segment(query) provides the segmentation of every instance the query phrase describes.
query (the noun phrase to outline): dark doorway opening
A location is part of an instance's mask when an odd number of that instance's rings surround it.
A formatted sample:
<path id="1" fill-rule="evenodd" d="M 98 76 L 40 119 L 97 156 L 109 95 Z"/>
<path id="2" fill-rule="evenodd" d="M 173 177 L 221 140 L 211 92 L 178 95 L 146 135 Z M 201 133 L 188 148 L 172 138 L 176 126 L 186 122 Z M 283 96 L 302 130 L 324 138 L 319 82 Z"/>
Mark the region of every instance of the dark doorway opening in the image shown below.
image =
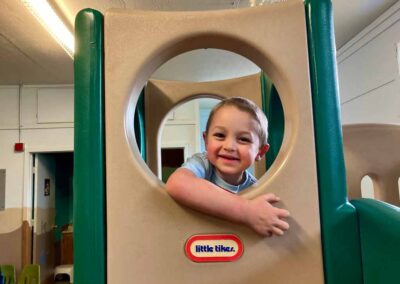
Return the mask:
<path id="1" fill-rule="evenodd" d="M 162 148 L 161 151 L 161 155 L 162 181 L 165 183 L 173 172 L 183 164 L 184 160 L 184 148 L 182 148 L 176 147 L 178 148 Z"/>

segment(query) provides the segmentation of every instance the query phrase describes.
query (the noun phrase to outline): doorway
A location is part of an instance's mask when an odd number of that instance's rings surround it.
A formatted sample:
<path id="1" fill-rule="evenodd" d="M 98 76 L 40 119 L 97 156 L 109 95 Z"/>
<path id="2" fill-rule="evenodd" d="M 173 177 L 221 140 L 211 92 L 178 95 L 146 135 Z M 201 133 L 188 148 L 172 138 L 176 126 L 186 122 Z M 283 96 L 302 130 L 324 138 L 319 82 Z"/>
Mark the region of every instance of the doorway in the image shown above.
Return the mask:
<path id="1" fill-rule="evenodd" d="M 184 148 L 182 147 L 178 147 L 176 148 L 162 148 L 161 151 L 161 164 L 162 180 L 165 184 L 166 183 L 170 175 L 178 168 L 183 164 L 184 160 Z"/>
<path id="2" fill-rule="evenodd" d="M 32 204 L 31 259 L 31 263 L 35 263 L 40 265 L 41 273 L 41 283 L 54 283 L 54 268 L 61 264 L 73 264 L 73 156 L 73 152 L 56 152 L 54 153 L 32 153 Z"/>

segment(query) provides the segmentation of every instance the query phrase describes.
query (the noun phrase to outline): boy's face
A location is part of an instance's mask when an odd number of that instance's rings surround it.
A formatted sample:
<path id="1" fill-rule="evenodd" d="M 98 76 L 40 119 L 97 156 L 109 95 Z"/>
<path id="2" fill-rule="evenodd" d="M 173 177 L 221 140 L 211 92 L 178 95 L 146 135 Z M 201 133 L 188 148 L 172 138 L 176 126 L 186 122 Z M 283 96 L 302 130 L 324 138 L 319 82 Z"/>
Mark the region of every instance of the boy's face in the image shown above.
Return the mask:
<path id="1" fill-rule="evenodd" d="M 214 115 L 209 128 L 208 133 L 204 133 L 204 139 L 207 152 L 207 156 L 211 164 L 213 164 L 219 176 L 227 182 L 231 184 L 241 184 L 244 171 L 257 159 L 261 158 L 268 150 L 269 145 L 261 145 L 257 134 L 258 124 L 249 113 L 240 110 L 234 106 L 222 106 Z"/>

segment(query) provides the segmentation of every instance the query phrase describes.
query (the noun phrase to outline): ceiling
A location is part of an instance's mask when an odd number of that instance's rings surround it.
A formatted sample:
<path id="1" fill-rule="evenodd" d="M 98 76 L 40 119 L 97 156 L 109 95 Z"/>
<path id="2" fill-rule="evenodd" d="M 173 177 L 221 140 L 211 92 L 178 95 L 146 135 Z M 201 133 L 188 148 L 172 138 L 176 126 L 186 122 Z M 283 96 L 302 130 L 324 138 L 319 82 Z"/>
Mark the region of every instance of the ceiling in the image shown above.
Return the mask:
<path id="1" fill-rule="evenodd" d="M 73 84 L 73 61 L 62 48 L 47 32 L 23 4 L 21 0 L 0 0 L 0 85 L 31 84 Z M 283 0 L 142 0 L 48 0 L 67 25 L 72 29 L 75 16 L 80 10 L 89 7 L 104 12 L 110 8 L 131 8 L 147 10 L 197 10 L 234 9 L 260 5 L 269 2 L 278 2 Z M 398 0 L 333 0 L 336 41 L 338 49 L 342 46 L 391 6 Z"/>

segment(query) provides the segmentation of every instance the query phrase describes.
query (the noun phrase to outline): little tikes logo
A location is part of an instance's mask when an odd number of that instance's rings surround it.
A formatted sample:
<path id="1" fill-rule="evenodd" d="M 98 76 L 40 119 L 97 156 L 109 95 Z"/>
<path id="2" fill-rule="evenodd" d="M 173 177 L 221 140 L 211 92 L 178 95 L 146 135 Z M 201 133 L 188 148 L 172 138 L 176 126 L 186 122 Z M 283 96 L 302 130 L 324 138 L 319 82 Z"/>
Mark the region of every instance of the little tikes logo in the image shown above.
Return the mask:
<path id="1" fill-rule="evenodd" d="M 190 259 L 195 262 L 230 262 L 235 261 L 240 258 L 243 253 L 243 244 L 241 240 L 236 236 L 231 234 L 208 234 L 206 235 L 195 235 L 190 237 L 187 241 L 185 245 L 185 250 L 186 256 Z"/>

